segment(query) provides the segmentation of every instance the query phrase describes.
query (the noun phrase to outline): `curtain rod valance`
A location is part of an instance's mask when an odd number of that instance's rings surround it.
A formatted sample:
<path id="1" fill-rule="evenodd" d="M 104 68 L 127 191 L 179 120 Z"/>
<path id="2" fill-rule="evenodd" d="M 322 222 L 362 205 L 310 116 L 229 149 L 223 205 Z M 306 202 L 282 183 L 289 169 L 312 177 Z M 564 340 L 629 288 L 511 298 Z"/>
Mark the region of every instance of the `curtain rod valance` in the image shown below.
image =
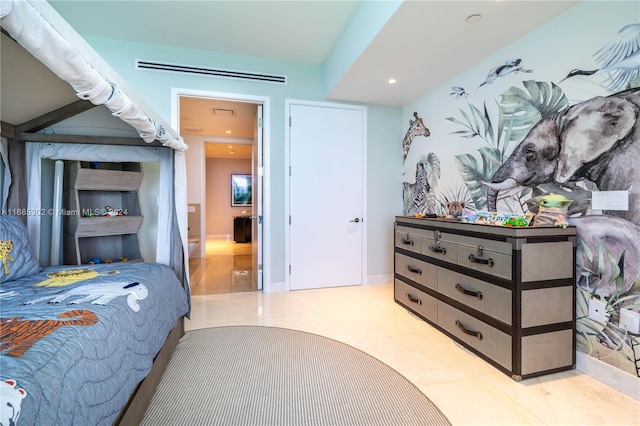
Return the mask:
<path id="1" fill-rule="evenodd" d="M 102 75 L 66 38 L 62 36 L 52 24 L 38 9 L 47 8 L 47 14 L 58 14 L 45 2 L 38 2 L 37 6 L 30 1 L 3 0 L 0 4 L 0 25 L 22 46 L 60 78 L 68 82 L 77 93 L 78 97 L 89 101 L 96 105 L 105 105 L 117 117 L 134 127 L 145 142 L 150 143 L 156 140 L 165 145 L 181 152 L 188 148 L 180 136 L 159 121 L 155 120 L 119 88 L 116 83 Z"/>

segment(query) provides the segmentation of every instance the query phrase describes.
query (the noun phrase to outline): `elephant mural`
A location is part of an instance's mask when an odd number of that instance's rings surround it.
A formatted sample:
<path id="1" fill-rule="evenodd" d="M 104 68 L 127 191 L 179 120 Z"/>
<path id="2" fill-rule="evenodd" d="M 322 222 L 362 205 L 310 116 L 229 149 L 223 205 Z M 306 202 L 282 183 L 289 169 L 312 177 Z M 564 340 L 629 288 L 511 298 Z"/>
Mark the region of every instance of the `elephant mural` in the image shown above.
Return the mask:
<path id="1" fill-rule="evenodd" d="M 589 215 L 581 217 L 573 218 L 570 222 L 576 226 L 579 242 L 577 246 L 576 258 L 579 269 L 578 285 L 588 290 L 597 288 L 599 296 L 608 299 L 618 292 L 623 295 L 631 291 L 640 274 L 640 227 L 626 220 L 606 215 Z M 633 299 L 628 302 L 634 303 Z"/>
<path id="2" fill-rule="evenodd" d="M 546 182 L 573 187 L 578 180 L 587 179 L 596 184 L 599 190 L 629 190 L 629 211 L 604 211 L 605 214 L 621 217 L 640 225 L 640 169 L 637 164 L 640 159 L 640 123 L 638 119 L 640 108 L 640 88 L 635 88 L 604 97 L 596 97 L 572 106 L 543 119 L 537 123 L 493 176 L 490 182 L 484 182 L 487 187 L 487 209 L 495 212 L 498 196 L 514 194 L 525 187 L 535 187 Z"/>

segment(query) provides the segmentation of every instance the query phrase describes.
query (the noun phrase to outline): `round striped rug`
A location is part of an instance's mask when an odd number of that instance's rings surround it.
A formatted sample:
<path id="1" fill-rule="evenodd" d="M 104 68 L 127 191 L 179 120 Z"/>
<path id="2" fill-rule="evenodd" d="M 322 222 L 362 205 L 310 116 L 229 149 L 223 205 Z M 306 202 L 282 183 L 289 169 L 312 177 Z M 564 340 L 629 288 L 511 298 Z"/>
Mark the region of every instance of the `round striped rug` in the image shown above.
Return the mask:
<path id="1" fill-rule="evenodd" d="M 449 425 L 448 420 L 430 400 L 410 382 L 390 367 L 360 350 L 334 340 L 317 335 L 289 329 L 257 326 L 232 326 L 188 331 L 178 345 L 143 420 L 142 425 L 293 425 Z"/>

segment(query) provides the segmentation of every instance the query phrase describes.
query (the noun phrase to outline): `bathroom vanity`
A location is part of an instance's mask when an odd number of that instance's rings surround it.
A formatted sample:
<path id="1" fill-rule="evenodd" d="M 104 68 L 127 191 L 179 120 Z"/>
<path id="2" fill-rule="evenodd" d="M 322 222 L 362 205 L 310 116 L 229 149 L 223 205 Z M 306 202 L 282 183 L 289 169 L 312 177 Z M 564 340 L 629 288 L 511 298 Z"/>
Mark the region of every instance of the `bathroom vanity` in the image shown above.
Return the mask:
<path id="1" fill-rule="evenodd" d="M 251 229 L 251 216 L 234 216 L 234 241 L 237 243 L 246 243 L 251 242 L 252 238 Z"/>

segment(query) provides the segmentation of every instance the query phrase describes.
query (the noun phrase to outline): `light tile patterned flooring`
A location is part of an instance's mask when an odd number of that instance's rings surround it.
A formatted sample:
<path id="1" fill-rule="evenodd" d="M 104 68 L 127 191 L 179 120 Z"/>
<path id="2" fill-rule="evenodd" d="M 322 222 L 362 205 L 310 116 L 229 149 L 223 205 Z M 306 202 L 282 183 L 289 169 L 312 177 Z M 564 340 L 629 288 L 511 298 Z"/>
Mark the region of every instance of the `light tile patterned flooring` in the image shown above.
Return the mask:
<path id="1" fill-rule="evenodd" d="M 412 382 L 439 407 L 454 425 L 640 425 L 640 402 L 576 370 L 516 382 L 487 363 L 461 347 L 426 323 L 412 315 L 393 301 L 393 284 L 378 284 L 364 286 L 320 289 L 267 294 L 259 291 L 240 293 L 194 295 L 191 319 L 186 322 L 186 330 L 231 325 L 255 325 L 290 328 L 326 336 L 359 348 L 389 365 Z"/>
<path id="2" fill-rule="evenodd" d="M 206 256 L 202 258 L 190 258 L 191 291 L 193 295 L 218 294 L 254 291 L 258 289 L 251 283 L 252 264 L 251 243 L 236 243 L 231 239 L 208 239 L 206 243 Z"/>

